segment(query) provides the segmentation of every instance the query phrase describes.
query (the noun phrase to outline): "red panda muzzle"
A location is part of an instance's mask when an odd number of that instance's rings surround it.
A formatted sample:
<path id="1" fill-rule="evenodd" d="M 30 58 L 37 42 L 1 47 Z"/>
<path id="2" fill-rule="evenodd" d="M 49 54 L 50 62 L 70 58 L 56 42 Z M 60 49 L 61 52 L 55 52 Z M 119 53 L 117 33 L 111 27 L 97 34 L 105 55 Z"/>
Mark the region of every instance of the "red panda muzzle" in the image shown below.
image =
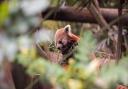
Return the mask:
<path id="1" fill-rule="evenodd" d="M 63 55 L 67 54 L 73 49 L 75 45 L 73 44 L 77 44 L 73 41 L 69 41 L 66 45 L 64 45 L 59 49 L 62 53 Z"/>

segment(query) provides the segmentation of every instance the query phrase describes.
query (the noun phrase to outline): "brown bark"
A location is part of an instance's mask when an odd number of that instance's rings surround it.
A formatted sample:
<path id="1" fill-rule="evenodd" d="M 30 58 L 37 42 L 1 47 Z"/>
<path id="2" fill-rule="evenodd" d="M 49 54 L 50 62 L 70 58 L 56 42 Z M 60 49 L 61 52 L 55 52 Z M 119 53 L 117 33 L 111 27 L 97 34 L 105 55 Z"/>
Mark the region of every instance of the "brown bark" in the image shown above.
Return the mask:
<path id="1" fill-rule="evenodd" d="M 11 64 L 12 70 L 12 72 L 11 70 L 13 81 L 14 81 L 15 89 L 53 89 L 52 85 L 44 82 L 41 82 L 39 78 L 38 80 L 38 76 L 35 75 L 34 78 L 33 78 L 26 73 L 26 68 L 25 68 L 20 64 L 16 62 L 14 62 Z"/>
<path id="2" fill-rule="evenodd" d="M 49 8 L 43 12 L 42 11 L 42 15 L 43 19 L 46 15 L 48 17 L 44 19 L 54 20 L 69 21 L 75 22 L 90 23 L 97 23 L 96 19 L 92 16 L 90 12 L 85 8 L 81 10 L 71 7 L 64 7 L 56 9 L 55 7 L 51 7 Z M 108 23 L 112 21 L 117 18 L 118 18 L 118 9 L 111 9 L 101 8 L 100 11 L 103 16 Z M 128 21 L 128 15 L 125 15 L 122 19 L 122 23 L 123 25 L 127 25 Z M 127 9 L 123 10 L 126 11 L 126 10 Z"/>

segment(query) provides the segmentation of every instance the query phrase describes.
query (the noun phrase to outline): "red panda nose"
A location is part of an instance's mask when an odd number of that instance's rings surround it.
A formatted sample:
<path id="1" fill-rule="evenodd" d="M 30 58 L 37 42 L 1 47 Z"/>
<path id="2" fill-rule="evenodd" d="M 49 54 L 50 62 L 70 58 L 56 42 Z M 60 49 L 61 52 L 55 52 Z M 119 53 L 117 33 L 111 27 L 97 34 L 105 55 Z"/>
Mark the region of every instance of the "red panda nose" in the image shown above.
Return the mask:
<path id="1" fill-rule="evenodd" d="M 58 47 L 56 48 L 60 50 L 61 48 L 62 47 Z"/>

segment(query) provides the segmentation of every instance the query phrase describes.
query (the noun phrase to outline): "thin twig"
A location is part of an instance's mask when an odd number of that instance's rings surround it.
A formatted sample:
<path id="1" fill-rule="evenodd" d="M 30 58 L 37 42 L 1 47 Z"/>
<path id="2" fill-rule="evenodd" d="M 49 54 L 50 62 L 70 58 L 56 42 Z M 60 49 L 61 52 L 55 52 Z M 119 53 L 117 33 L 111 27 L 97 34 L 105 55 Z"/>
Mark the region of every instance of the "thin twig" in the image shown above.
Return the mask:
<path id="1" fill-rule="evenodd" d="M 39 51 L 42 57 L 46 57 L 44 58 L 49 59 L 49 57 L 47 53 L 43 50 L 39 44 L 40 43 L 35 43 L 35 44 Z"/>
<path id="2" fill-rule="evenodd" d="M 100 25 L 102 27 L 106 27 L 108 31 L 109 30 L 111 29 L 107 22 L 104 18 L 100 12 L 101 11 L 97 9 L 93 3 L 90 3 L 92 4 L 88 7 L 87 7 L 90 12 L 91 14 L 92 12 L 92 14 Z M 105 31 L 106 31 L 106 29 L 102 30 Z"/>
<path id="3" fill-rule="evenodd" d="M 127 13 L 125 14 L 124 14 L 118 17 L 109 23 L 109 25 L 110 27 L 116 23 L 120 20 L 127 16 L 128 16 L 128 13 Z M 106 26 L 102 28 L 102 30 L 106 30 L 107 28 L 107 26 Z"/>
<path id="4" fill-rule="evenodd" d="M 25 89 L 32 89 L 33 86 L 39 81 L 39 77 L 36 77 L 34 81 L 33 79 L 30 83 Z M 37 76 L 37 75 L 36 74 L 36 76 Z"/>

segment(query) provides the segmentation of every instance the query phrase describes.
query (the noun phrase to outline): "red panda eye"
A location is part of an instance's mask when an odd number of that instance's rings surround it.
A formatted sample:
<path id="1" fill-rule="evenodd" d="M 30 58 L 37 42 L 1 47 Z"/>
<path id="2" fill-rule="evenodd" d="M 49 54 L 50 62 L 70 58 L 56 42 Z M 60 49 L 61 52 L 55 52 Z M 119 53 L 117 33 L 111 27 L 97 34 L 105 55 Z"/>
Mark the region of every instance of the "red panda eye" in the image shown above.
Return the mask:
<path id="1" fill-rule="evenodd" d="M 67 26 L 65 29 L 65 32 L 69 32 L 69 28 Z"/>
<path id="2" fill-rule="evenodd" d="M 62 41 L 57 42 L 60 44 L 62 44 Z"/>

